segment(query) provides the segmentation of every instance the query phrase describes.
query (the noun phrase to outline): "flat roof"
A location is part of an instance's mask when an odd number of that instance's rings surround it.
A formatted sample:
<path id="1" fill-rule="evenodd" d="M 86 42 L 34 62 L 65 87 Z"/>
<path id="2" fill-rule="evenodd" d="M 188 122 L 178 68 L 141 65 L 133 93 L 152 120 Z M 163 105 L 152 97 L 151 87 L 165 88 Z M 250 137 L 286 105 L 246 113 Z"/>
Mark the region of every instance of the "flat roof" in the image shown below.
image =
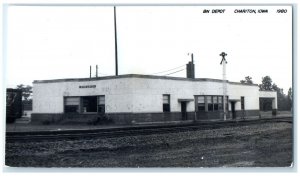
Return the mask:
<path id="1" fill-rule="evenodd" d="M 75 78 L 61 79 L 43 80 L 34 80 L 33 83 L 47 83 L 66 82 L 79 82 L 90 81 L 107 80 L 111 79 L 130 78 L 138 78 L 157 79 L 173 80 L 188 81 L 192 81 L 207 82 L 205 81 L 214 82 L 222 82 L 224 81 L 219 79 L 203 78 L 187 78 L 179 77 L 161 76 L 149 75 L 131 74 L 124 74 L 126 75 L 112 76 L 93 77 L 91 78 Z M 237 82 L 231 82 L 227 80 L 226 81 L 227 83 L 239 85 L 254 86 L 258 86 L 258 84 L 245 84 Z"/>

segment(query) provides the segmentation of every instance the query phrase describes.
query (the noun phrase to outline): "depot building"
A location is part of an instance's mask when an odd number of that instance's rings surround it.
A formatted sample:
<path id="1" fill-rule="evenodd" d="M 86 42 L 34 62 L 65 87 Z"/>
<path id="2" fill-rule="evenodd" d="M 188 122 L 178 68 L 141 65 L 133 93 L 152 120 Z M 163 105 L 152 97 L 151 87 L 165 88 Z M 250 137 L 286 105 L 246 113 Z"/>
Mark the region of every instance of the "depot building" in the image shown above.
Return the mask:
<path id="1" fill-rule="evenodd" d="M 116 124 L 134 124 L 152 122 L 161 122 L 191 120 L 200 120 L 223 119 L 225 110 L 227 119 L 231 119 L 254 116 L 259 116 L 259 102 L 260 98 L 267 98 L 272 99 L 272 107 L 275 113 L 277 106 L 277 96 L 276 92 L 270 91 L 259 91 L 258 84 L 245 84 L 234 82 L 226 81 L 227 92 L 225 98 L 225 107 L 223 104 L 223 92 L 224 84 L 223 80 L 202 78 L 194 78 L 194 66 L 192 62 L 187 63 L 187 78 L 133 74 L 92 78 L 68 79 L 44 80 L 37 80 L 33 82 L 33 103 L 32 122 L 41 122 L 48 121 L 52 122 L 73 121 L 85 122 L 104 115 Z"/>

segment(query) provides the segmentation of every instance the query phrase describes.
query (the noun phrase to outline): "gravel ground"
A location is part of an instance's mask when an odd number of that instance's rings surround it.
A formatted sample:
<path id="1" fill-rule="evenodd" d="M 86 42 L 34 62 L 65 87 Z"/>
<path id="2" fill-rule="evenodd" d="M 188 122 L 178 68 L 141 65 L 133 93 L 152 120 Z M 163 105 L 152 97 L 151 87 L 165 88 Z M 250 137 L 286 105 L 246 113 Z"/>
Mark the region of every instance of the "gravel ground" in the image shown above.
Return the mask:
<path id="1" fill-rule="evenodd" d="M 6 153 L 5 160 L 7 166 L 18 167 L 135 167 L 235 167 L 286 167 L 291 166 L 293 153 L 292 152 L 292 124 L 286 123 L 264 123 L 266 124 L 251 125 L 247 126 L 198 131 L 140 136 L 133 136 L 103 139 L 99 138 L 61 141 L 37 142 L 18 142 L 6 143 Z"/>

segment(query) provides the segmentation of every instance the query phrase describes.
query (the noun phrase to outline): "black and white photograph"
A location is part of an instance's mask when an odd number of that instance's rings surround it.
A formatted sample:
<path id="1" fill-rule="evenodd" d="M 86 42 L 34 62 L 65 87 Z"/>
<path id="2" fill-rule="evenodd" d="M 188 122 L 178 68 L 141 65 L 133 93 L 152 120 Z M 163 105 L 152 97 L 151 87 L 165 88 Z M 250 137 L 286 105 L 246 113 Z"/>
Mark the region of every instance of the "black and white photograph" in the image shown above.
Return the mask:
<path id="1" fill-rule="evenodd" d="M 130 168 L 134 169 L 147 168 L 159 169 L 192 168 L 202 169 L 209 168 L 279 168 L 292 169 L 295 163 L 294 132 L 293 41 L 294 33 L 293 22 L 294 6 L 290 4 L 258 4 L 248 5 L 230 4 L 93 4 L 8 4 L 3 4 L 3 63 L 5 106 L 4 119 L 5 149 L 4 164 L 6 169 L 31 168 Z"/>

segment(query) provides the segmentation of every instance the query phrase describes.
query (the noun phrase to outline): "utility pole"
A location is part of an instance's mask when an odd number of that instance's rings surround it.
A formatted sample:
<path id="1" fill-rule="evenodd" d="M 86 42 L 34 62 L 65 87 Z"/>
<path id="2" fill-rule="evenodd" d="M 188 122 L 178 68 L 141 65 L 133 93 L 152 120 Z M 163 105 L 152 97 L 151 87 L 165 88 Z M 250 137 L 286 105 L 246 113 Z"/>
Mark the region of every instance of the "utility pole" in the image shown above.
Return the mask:
<path id="1" fill-rule="evenodd" d="M 227 90 L 226 75 L 226 66 L 227 62 L 225 58 L 225 56 L 226 56 L 228 55 L 224 52 L 223 52 L 219 55 L 222 56 L 222 59 L 220 64 L 223 65 L 223 108 L 224 122 L 226 119 L 226 98 Z"/>
<path id="2" fill-rule="evenodd" d="M 115 41 L 115 73 L 117 77 L 118 75 L 118 56 L 117 41 L 117 31 L 116 16 L 116 8 L 114 5 L 114 27 Z"/>
<path id="3" fill-rule="evenodd" d="M 92 68 L 90 64 L 90 66 L 90 77 L 91 79 L 91 74 Z"/>
<path id="4" fill-rule="evenodd" d="M 98 65 L 96 65 L 96 79 L 98 76 Z"/>

